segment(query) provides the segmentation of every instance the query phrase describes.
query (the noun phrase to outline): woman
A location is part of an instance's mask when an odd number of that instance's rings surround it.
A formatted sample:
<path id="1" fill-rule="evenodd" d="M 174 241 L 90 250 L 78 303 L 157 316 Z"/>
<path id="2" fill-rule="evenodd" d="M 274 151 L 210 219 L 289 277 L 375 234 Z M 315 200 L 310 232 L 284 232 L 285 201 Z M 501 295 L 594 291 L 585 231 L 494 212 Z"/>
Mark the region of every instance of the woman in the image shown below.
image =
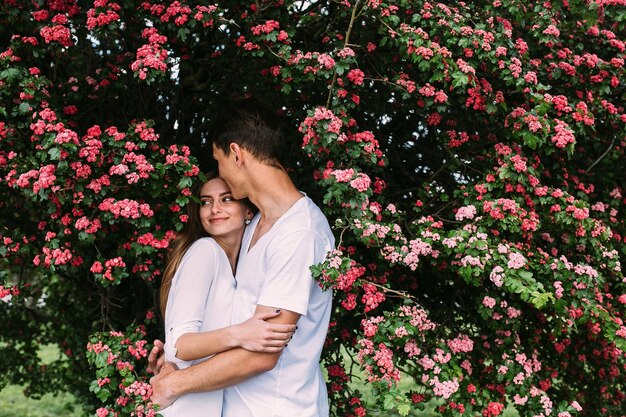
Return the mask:
<path id="1" fill-rule="evenodd" d="M 180 368 L 185 368 L 214 354 L 237 347 L 260 352 L 276 352 L 281 350 L 291 338 L 296 326 L 271 324 L 263 320 L 276 316 L 279 312 L 255 316 L 238 325 L 231 326 L 231 304 L 235 289 L 234 271 L 244 229 L 254 214 L 249 206 L 240 200 L 235 200 L 225 182 L 213 175 L 208 181 L 195 188 L 194 193 L 201 203 L 190 202 L 188 208 L 188 221 L 184 230 L 177 240 L 169 258 L 163 277 L 160 294 L 162 312 L 165 319 L 165 359 Z M 187 394 L 160 412 L 164 417 L 193 416 L 220 417 L 222 407 L 222 391 Z"/>

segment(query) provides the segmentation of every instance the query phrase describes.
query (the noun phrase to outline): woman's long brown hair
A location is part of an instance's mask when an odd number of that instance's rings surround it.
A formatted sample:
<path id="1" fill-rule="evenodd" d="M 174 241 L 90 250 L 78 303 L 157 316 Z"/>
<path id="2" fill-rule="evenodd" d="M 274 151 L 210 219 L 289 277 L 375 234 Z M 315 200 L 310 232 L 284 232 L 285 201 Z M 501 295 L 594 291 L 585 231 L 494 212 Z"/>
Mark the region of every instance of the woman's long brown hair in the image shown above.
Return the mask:
<path id="1" fill-rule="evenodd" d="M 183 257 L 192 244 L 200 238 L 209 236 L 203 228 L 199 212 L 200 206 L 199 199 L 202 186 L 207 182 L 218 177 L 216 173 L 211 173 L 206 176 L 206 181 L 197 181 L 192 187 L 192 193 L 193 197 L 187 205 L 188 220 L 181 233 L 175 240 L 172 248 L 169 254 L 166 266 L 162 278 L 160 290 L 160 308 L 163 319 L 165 319 L 165 314 L 167 301 L 173 278 L 180 264 Z"/>

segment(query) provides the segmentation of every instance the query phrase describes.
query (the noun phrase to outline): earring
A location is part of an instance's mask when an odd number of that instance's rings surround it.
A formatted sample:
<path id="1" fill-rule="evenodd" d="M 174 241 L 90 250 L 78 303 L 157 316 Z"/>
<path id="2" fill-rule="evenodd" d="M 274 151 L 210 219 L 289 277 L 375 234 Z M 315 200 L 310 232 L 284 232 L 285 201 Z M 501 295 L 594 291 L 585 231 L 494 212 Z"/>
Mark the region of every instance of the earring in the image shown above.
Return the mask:
<path id="1" fill-rule="evenodd" d="M 251 221 L 250 219 L 246 219 L 245 222 L 246 225 L 248 225 L 252 222 Z"/>

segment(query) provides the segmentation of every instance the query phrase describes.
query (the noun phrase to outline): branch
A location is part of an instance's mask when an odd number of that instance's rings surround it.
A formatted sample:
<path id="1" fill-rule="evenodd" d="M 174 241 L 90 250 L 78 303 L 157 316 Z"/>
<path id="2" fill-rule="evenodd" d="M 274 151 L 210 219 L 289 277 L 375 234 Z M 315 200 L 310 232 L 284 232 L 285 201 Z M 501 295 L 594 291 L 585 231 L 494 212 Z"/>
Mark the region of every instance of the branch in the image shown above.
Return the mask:
<path id="1" fill-rule="evenodd" d="M 341 247 L 342 246 L 343 238 L 344 233 L 351 227 L 349 226 L 344 226 L 340 234 L 339 241 L 337 247 Z"/>
<path id="2" fill-rule="evenodd" d="M 386 294 L 391 293 L 403 298 L 414 299 L 416 298 L 412 295 L 406 292 L 392 289 L 373 282 L 371 281 L 366 280 L 362 280 L 360 281 L 365 282 L 372 285 L 376 287 Z"/>
<path id="3" fill-rule="evenodd" d="M 615 138 L 613 138 L 610 145 L 609 146 L 601 156 L 587 168 L 585 172 L 588 173 L 590 172 L 592 168 L 600 162 L 608 153 L 612 148 L 614 144 L 615 140 Z"/>
<path id="4" fill-rule="evenodd" d="M 356 21 L 357 10 L 361 0 L 357 0 L 353 8 L 349 25 L 345 38 L 344 43 L 344 48 L 348 46 L 350 37 L 352 30 L 355 19 Z M 333 76 L 329 90 L 327 101 L 325 107 L 329 109 L 331 101 L 333 89 L 336 82 L 337 76 L 336 70 L 333 74 Z"/>

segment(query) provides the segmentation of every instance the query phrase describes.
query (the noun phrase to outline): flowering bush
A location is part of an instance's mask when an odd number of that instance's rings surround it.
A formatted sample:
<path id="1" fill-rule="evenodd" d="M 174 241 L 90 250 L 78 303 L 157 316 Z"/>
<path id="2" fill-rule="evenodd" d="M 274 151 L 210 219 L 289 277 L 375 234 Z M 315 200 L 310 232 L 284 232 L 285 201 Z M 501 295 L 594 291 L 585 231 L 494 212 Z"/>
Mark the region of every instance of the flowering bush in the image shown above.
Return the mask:
<path id="1" fill-rule="evenodd" d="M 394 409 L 404 416 L 432 401 L 441 416 L 498 416 L 509 406 L 523 416 L 621 416 L 626 394 L 626 287 L 621 264 L 626 256 L 625 193 L 622 167 L 626 143 L 624 2 L 599 0 L 458 2 L 454 4 L 407 0 L 335 2 L 262 1 L 254 3 L 145 0 L 140 2 L 93 1 L 93 6 L 71 0 L 26 3 L 6 0 L 0 14 L 0 191 L 1 229 L 0 308 L 6 319 L 0 341 L 3 362 L 0 383 L 26 383 L 30 396 L 53 390 L 70 390 L 100 415 L 149 413 L 143 354 L 134 355 L 160 334 L 160 322 L 146 323 L 143 334 L 132 327 L 155 305 L 155 293 L 169 243 L 182 226 L 191 183 L 199 171 L 213 167 L 210 156 L 211 126 L 220 119 L 226 98 L 238 96 L 261 98 L 288 120 L 286 163 L 299 185 L 320 204 L 336 230 L 339 246 L 311 270 L 322 286 L 335 291 L 335 307 L 324 354 L 333 415 L 366 416 L 372 408 Z M 44 367 L 35 354 L 40 343 L 56 343 L 62 352 L 58 360 Z M 366 402 L 353 383 L 363 374 L 376 404 Z M 122 374 L 104 359 L 124 354 Z"/>
<path id="2" fill-rule="evenodd" d="M 87 345 L 87 359 L 91 365 L 95 367 L 97 379 L 92 382 L 89 388 L 100 400 L 110 405 L 96 409 L 96 416 L 101 417 L 127 415 L 133 415 L 139 417 L 149 417 L 156 416 L 157 407 L 151 403 L 152 388 L 149 383 L 145 369 L 141 371 L 135 368 L 137 363 L 141 363 L 145 365 L 149 347 L 145 339 L 146 335 L 145 324 L 138 326 L 131 326 L 123 332 L 114 331 L 94 334 Z M 147 320 L 146 323 L 154 322 L 154 313 L 148 313 L 151 320 Z"/>

